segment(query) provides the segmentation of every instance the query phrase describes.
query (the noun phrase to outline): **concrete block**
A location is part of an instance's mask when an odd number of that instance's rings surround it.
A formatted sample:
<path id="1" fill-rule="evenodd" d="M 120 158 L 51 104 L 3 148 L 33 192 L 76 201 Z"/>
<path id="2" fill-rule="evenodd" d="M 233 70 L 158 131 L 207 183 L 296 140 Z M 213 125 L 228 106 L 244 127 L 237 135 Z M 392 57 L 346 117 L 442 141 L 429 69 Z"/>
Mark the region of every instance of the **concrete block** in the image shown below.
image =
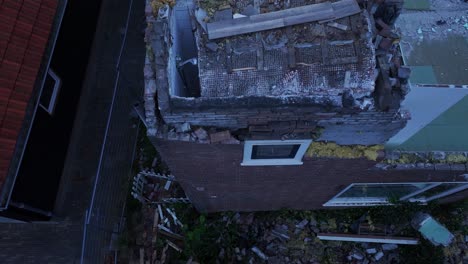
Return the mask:
<path id="1" fill-rule="evenodd" d="M 382 250 L 387 251 L 394 250 L 398 248 L 398 245 L 394 244 L 384 244 L 380 247 L 382 247 Z"/>

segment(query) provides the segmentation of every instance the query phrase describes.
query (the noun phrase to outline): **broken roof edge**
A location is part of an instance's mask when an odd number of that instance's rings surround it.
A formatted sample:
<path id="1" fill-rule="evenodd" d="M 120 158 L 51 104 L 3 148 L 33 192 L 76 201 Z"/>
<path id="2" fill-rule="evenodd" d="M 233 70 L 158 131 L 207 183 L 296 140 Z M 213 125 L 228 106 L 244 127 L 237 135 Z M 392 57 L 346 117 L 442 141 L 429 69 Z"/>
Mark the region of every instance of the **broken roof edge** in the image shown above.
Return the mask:
<path id="1" fill-rule="evenodd" d="M 333 101 L 330 97 L 323 97 L 287 96 L 280 97 L 272 96 L 249 96 L 227 97 L 218 97 L 206 98 L 200 97 L 196 98 L 192 97 L 183 97 L 171 96 L 170 100 L 171 110 L 190 110 L 197 109 L 201 110 L 206 109 L 232 109 L 255 108 L 271 108 L 294 107 L 315 107 L 332 111 L 348 111 L 352 112 L 361 111 L 366 111 L 357 107 L 344 107 L 341 103 L 342 99 L 342 95 L 338 95 Z"/>
<path id="2" fill-rule="evenodd" d="M 148 26 L 145 30 L 145 35 L 144 39 L 146 46 L 145 65 L 143 70 L 144 76 L 144 94 L 143 98 L 144 104 L 144 115 L 142 118 L 146 127 L 148 136 L 155 136 L 159 131 L 161 121 L 158 116 L 158 111 L 167 111 L 169 108 L 169 88 L 167 72 L 167 65 L 168 63 L 167 56 L 164 51 L 166 46 L 165 38 L 167 37 L 167 33 L 166 29 L 168 22 L 167 16 L 164 16 L 165 12 L 159 12 L 156 18 L 154 15 L 154 10 L 150 0 L 146 2 L 146 21 Z M 159 45 L 164 48 L 158 50 L 154 50 L 154 46 Z M 162 7 L 168 12 L 169 6 Z"/>

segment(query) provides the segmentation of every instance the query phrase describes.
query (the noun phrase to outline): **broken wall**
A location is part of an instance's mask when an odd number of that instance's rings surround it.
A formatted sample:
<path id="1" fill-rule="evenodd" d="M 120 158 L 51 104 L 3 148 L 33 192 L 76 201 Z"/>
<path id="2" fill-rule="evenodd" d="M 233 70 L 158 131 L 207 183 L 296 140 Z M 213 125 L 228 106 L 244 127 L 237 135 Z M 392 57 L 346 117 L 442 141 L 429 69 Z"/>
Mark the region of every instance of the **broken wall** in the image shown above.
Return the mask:
<path id="1" fill-rule="evenodd" d="M 251 138 L 255 138 L 255 127 L 262 126 L 262 134 L 266 136 L 268 131 L 279 130 L 281 135 L 288 135 L 292 137 L 311 138 L 310 134 L 318 127 L 321 132 L 315 140 L 322 141 L 332 141 L 344 145 L 358 144 L 363 145 L 370 145 L 383 144 L 406 124 L 406 120 L 400 117 L 396 110 L 387 112 L 371 111 L 362 112 L 339 109 L 332 111 L 319 106 L 286 106 L 282 107 L 260 107 L 238 108 L 196 109 L 198 108 L 179 110 L 175 109 L 162 113 L 162 118 L 166 123 L 177 127 L 185 123 L 196 126 L 227 128 L 232 130 L 243 129 L 249 129 Z"/>
<path id="2" fill-rule="evenodd" d="M 368 145 L 383 144 L 406 124 L 406 119 L 401 117 L 398 111 L 398 107 L 391 108 L 384 113 L 373 108 L 372 103 L 356 107 L 353 102 L 347 104 L 348 99 L 345 94 L 341 94 L 343 105 L 325 99 L 320 96 L 306 97 L 301 96 L 273 97 L 266 96 L 262 97 L 190 98 L 178 97 L 170 94 L 171 85 L 175 85 L 178 81 L 174 79 L 174 54 L 170 54 L 175 47 L 171 47 L 170 18 L 166 17 L 164 12 L 160 12 L 159 17 L 147 19 L 151 26 L 147 27 L 145 38 L 148 45 L 147 62 L 145 69 L 145 80 L 147 84 L 145 90 L 145 106 L 146 122 L 149 127 L 148 132 L 149 136 L 155 136 L 164 123 L 170 126 L 179 126 L 185 123 L 197 126 L 221 128 L 227 128 L 231 130 L 248 129 L 255 125 L 270 126 L 272 122 L 286 122 L 279 128 L 282 134 L 288 134 L 292 137 L 311 138 L 310 133 L 316 127 L 324 128 L 318 140 L 333 141 L 343 145 L 352 144 Z M 314 127 L 299 128 L 297 123 L 311 123 Z M 302 128 L 302 134 L 296 131 Z"/>

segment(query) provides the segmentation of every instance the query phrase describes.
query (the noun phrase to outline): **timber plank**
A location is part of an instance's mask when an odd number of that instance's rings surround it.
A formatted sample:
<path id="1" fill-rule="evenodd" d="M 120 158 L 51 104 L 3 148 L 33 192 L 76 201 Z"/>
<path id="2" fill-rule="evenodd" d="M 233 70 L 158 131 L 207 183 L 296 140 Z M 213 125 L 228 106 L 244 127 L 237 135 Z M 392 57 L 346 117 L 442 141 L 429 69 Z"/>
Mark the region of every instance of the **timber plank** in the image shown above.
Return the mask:
<path id="1" fill-rule="evenodd" d="M 321 20 L 334 18 L 334 11 L 330 2 L 323 2 L 325 3 L 316 4 L 277 11 L 264 14 L 260 14 L 237 19 L 220 21 L 208 23 L 207 26 L 208 35 L 209 39 L 214 39 L 226 37 L 272 29 L 293 25 Z M 341 0 L 345 2 L 350 0 Z"/>

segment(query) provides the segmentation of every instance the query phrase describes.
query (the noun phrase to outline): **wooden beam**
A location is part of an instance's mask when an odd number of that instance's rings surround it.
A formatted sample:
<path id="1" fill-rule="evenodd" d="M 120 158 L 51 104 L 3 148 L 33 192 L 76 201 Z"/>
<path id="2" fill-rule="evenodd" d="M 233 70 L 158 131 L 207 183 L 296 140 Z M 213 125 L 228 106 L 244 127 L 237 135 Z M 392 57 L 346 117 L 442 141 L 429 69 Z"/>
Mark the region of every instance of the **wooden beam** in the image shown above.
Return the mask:
<path id="1" fill-rule="evenodd" d="M 159 233 L 160 233 L 169 237 L 180 240 L 184 240 L 184 237 L 171 231 L 171 230 L 160 224 L 158 224 L 159 229 Z"/>
<path id="2" fill-rule="evenodd" d="M 251 16 L 237 19 L 208 23 L 207 26 L 208 35 L 209 39 L 214 39 L 261 31 L 310 22 L 334 18 L 335 16 L 331 2 L 325 2 L 323 3 L 310 5 L 261 14 Z M 344 1 L 351 1 L 349 0 L 341 0 Z"/>
<path id="3" fill-rule="evenodd" d="M 361 242 L 376 243 L 388 243 L 397 244 L 416 245 L 419 243 L 419 239 L 415 238 L 403 237 L 379 236 L 371 235 L 360 235 L 350 234 L 328 233 L 317 233 L 317 237 L 322 240 L 341 241 Z"/>
<path id="4" fill-rule="evenodd" d="M 343 0 L 332 3 L 332 7 L 334 15 L 334 17 L 321 20 L 320 19 L 319 23 L 331 22 L 330 21 L 346 17 L 359 13 L 361 10 L 356 0 Z"/>

